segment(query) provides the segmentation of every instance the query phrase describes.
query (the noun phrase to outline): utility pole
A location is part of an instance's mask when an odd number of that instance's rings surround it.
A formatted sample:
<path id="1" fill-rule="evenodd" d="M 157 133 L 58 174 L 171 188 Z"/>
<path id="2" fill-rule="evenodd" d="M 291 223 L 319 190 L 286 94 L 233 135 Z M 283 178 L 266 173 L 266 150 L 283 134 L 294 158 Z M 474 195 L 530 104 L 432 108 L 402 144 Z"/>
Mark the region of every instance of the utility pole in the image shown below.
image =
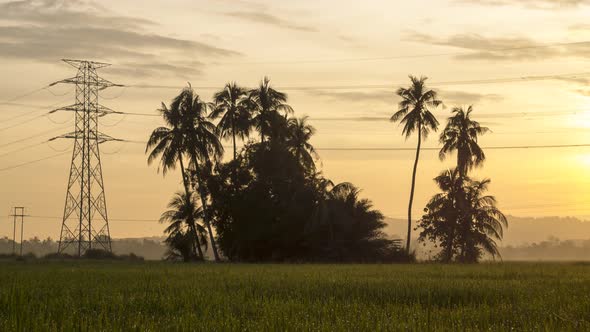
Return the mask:
<path id="1" fill-rule="evenodd" d="M 121 141 L 100 132 L 98 128 L 99 118 L 114 112 L 99 104 L 99 92 L 109 87 L 120 86 L 98 76 L 97 70 L 109 66 L 109 64 L 90 61 L 64 59 L 63 61 L 77 69 L 77 76 L 56 82 L 49 86 L 61 83 L 75 85 L 76 99 L 74 104 L 51 111 L 50 113 L 61 111 L 70 111 L 75 113 L 75 131 L 50 139 L 66 138 L 74 140 L 74 144 L 64 209 L 58 252 L 63 254 L 69 246 L 74 246 L 78 256 L 82 256 L 87 250 L 97 248 L 112 252 L 107 209 L 99 147 L 102 143 L 110 141 Z"/>
<path id="2" fill-rule="evenodd" d="M 23 252 L 23 244 L 24 222 L 24 218 L 26 215 L 24 214 L 25 208 L 26 207 L 13 207 L 14 211 L 12 215 L 10 216 L 13 216 L 13 255 L 16 255 L 16 234 L 17 220 L 20 216 L 21 227 L 20 238 L 20 256 L 22 256 Z"/>

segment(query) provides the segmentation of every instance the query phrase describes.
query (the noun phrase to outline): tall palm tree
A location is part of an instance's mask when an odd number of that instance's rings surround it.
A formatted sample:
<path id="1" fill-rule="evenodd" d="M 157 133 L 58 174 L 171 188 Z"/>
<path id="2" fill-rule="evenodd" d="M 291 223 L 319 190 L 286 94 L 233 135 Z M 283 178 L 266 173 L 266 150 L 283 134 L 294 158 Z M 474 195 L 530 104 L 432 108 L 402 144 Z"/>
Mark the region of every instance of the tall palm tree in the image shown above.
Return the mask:
<path id="1" fill-rule="evenodd" d="M 314 147 L 309 142 L 309 141 L 316 131 L 314 127 L 308 124 L 308 115 L 300 118 L 290 118 L 287 123 L 289 134 L 287 140 L 287 144 L 289 148 L 295 156 L 297 160 L 301 162 L 307 169 L 312 170 L 315 168 L 314 159 L 318 159 L 319 157 Z"/>
<path id="2" fill-rule="evenodd" d="M 414 132 L 418 132 L 418 140 L 414 165 L 413 169 L 411 187 L 408 211 L 408 221 L 406 251 L 410 254 L 410 247 L 412 219 L 412 208 L 414 195 L 416 175 L 422 140 L 427 138 L 430 131 L 436 131 L 438 127 L 439 123 L 429 109 L 435 108 L 443 103 L 438 98 L 436 91 L 427 89 L 426 84 L 427 77 L 418 77 L 410 76 L 411 84 L 410 88 L 398 88 L 397 93 L 402 99 L 399 103 L 399 110 L 389 119 L 393 122 L 399 122 L 404 125 L 402 133 L 407 139 Z"/>
<path id="3" fill-rule="evenodd" d="M 147 154 L 149 150 L 148 165 L 152 163 L 159 158 L 159 164 L 158 171 L 162 170 L 163 175 L 166 175 L 167 171 L 175 169 L 177 162 L 179 162 L 185 194 L 190 196 L 189 181 L 184 163 L 184 157 L 186 154 L 186 146 L 185 137 L 182 128 L 183 115 L 181 109 L 182 94 L 173 99 L 170 109 L 163 103 L 158 111 L 162 116 L 166 125 L 158 128 L 154 129 L 148 140 L 145 151 Z M 188 222 L 193 233 L 193 238 L 198 238 L 195 222 L 190 215 Z"/>
<path id="4" fill-rule="evenodd" d="M 233 151 L 234 161 L 237 157 L 236 136 L 240 137 L 243 141 L 249 135 L 252 123 L 252 111 L 253 105 L 252 100 L 247 97 L 247 90 L 239 86 L 234 82 L 232 83 L 227 83 L 222 91 L 217 92 L 214 96 L 215 107 L 210 117 L 214 119 L 221 117 L 217 126 L 219 133 L 222 138 L 227 138 L 231 136 L 233 141 Z"/>
<path id="5" fill-rule="evenodd" d="M 182 123 L 181 127 L 184 135 L 186 149 L 191 159 L 191 163 L 195 171 L 196 185 L 201 200 L 203 211 L 203 219 L 208 231 L 215 260 L 219 261 L 220 259 L 211 226 L 211 222 L 207 204 L 207 194 L 204 181 L 204 171 L 210 171 L 212 162 L 217 161 L 223 156 L 223 147 L 217 135 L 216 126 L 210 120 L 207 113 L 213 108 L 212 104 L 202 101 L 190 87 L 183 90 L 182 95 L 181 109 L 182 115 Z"/>
<path id="6" fill-rule="evenodd" d="M 485 155 L 478 143 L 478 137 L 488 132 L 490 128 L 483 127 L 476 121 L 472 120 L 470 116 L 474 109 L 470 105 L 466 111 L 462 108 L 453 108 L 452 112 L 454 115 L 448 119 L 448 122 L 440 137 L 440 141 L 443 145 L 439 154 L 440 159 L 444 160 L 446 156 L 454 151 L 457 151 L 457 167 L 462 177 L 466 177 L 469 170 L 481 165 L 485 160 Z"/>
<path id="7" fill-rule="evenodd" d="M 179 192 L 174 195 L 168 205 L 169 210 L 165 211 L 160 218 L 160 223 L 169 223 L 169 226 L 164 230 L 168 235 L 167 242 L 169 246 L 176 249 L 182 253 L 183 243 L 186 240 L 190 240 L 190 242 L 195 244 L 196 253 L 201 261 L 204 257 L 201 247 L 207 248 L 207 230 L 197 222 L 192 222 L 203 218 L 203 210 L 197 203 L 192 192 L 188 194 Z M 195 228 L 197 236 L 194 236 L 193 227 Z M 188 228 L 191 232 L 184 232 Z"/>
<path id="8" fill-rule="evenodd" d="M 259 87 L 250 91 L 249 95 L 254 102 L 255 102 L 258 113 L 253 120 L 255 125 L 261 136 L 261 141 L 264 142 L 266 137 L 270 135 L 276 118 L 276 115 L 282 111 L 284 111 L 285 115 L 293 113 L 293 109 L 287 104 L 287 95 L 284 93 L 276 90 L 270 86 L 270 79 L 266 76 L 260 83 Z"/>

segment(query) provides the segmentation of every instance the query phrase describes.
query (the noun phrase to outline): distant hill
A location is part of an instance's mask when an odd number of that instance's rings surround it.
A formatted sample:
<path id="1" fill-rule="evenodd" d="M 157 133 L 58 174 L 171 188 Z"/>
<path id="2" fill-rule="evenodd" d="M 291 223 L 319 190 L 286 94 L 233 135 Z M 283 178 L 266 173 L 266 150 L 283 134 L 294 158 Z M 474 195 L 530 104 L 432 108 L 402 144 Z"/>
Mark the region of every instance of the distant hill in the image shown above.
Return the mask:
<path id="1" fill-rule="evenodd" d="M 504 233 L 504 239 L 499 244 L 503 260 L 557 261 L 561 260 L 574 261 L 590 261 L 590 221 L 571 217 L 547 217 L 537 218 L 508 216 L 509 226 Z M 389 236 L 397 238 L 404 238 L 407 227 L 407 220 L 386 218 L 387 225 L 385 231 Z M 416 248 L 418 257 L 424 260 L 437 251 L 430 246 L 417 245 L 418 232 L 414 231 L 413 235 L 414 241 L 413 247 Z"/>
<path id="2" fill-rule="evenodd" d="M 505 231 L 502 246 L 510 246 L 530 244 L 556 238 L 560 240 L 585 240 L 590 239 L 590 221 L 577 219 L 572 217 L 547 217 L 537 218 L 508 216 L 509 226 Z M 404 238 L 407 227 L 407 220 L 386 218 L 387 226 L 384 232 L 393 237 Z M 418 232 L 414 231 L 413 237 L 418 237 Z"/>

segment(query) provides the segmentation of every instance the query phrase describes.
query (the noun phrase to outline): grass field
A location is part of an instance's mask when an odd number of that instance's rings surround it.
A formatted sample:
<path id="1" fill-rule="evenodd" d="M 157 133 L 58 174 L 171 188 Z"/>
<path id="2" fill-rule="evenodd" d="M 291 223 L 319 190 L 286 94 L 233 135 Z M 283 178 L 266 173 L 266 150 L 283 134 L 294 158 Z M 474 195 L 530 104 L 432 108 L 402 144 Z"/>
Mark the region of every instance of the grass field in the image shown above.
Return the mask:
<path id="1" fill-rule="evenodd" d="M 345 330 L 360 331 L 408 330 L 423 331 L 450 330 L 547 331 L 564 330 L 577 331 L 590 330 L 590 264 L 485 264 L 474 266 L 414 265 L 238 265 L 142 263 L 112 262 L 38 263 L 0 262 L 0 331 L 98 330 L 103 331 L 134 330 L 140 331 L 183 330 L 219 331 L 224 330 L 284 330 L 324 331 Z"/>

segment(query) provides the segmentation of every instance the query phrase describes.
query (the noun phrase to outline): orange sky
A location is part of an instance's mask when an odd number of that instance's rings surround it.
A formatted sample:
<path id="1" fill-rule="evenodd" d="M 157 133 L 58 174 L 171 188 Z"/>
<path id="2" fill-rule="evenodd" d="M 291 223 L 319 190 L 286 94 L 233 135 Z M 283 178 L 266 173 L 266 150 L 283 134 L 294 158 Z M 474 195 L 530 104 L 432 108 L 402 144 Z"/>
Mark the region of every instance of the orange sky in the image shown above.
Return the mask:
<path id="1" fill-rule="evenodd" d="M 125 112 L 153 113 L 161 101 L 168 102 L 189 81 L 206 100 L 215 91 L 198 87 L 222 87 L 225 82 L 234 80 L 245 86 L 254 86 L 266 74 L 275 86 L 285 89 L 298 116 L 309 115 L 318 132 L 312 143 L 319 149 L 324 174 L 336 181 L 352 181 L 389 217 L 405 216 L 414 151 L 326 151 L 321 148 L 350 148 L 415 147 L 415 138 L 402 139 L 398 125 L 383 121 L 396 110 L 395 89 L 408 81 L 407 74 L 428 75 L 448 107 L 475 104 L 474 116 L 494 131 L 480 140 L 483 146 L 590 144 L 590 75 L 578 75 L 560 79 L 482 84 L 435 84 L 440 82 L 481 80 L 590 72 L 588 68 L 590 49 L 590 40 L 590 7 L 587 1 L 531 0 L 464 0 L 399 2 L 385 1 L 257 1 L 170 1 L 164 6 L 160 1 L 144 1 L 139 8 L 136 1 L 0 1 L 0 102 L 76 73 L 59 58 L 86 58 L 113 63 L 102 75 L 116 83 L 161 85 L 179 87 L 175 89 L 113 88 L 102 93 L 104 105 Z M 488 150 L 486 165 L 476 176 L 493 178 L 491 189 L 504 213 L 523 216 L 590 216 L 590 147 L 562 149 L 515 150 Z M 152 221 L 131 221 L 127 219 L 157 220 L 174 191 L 180 189 L 179 174 L 171 173 L 165 179 L 147 166 L 142 144 L 107 143 L 101 147 L 112 237 L 159 235 L 164 227 Z M 0 106 L 0 169 L 51 156 L 71 147 L 72 142 L 64 141 L 35 145 L 73 129 L 72 114 L 55 114 L 48 117 L 39 117 L 53 106 L 73 103 L 73 86 L 57 86 Z M 25 205 L 31 215 L 52 217 L 29 219 L 27 235 L 58 236 L 70 158 L 67 153 L 52 159 L 0 172 L 0 209 L 8 215 L 12 206 Z M 112 115 L 102 119 L 102 131 L 114 137 L 143 141 L 160 122 L 158 118 Z M 425 151 L 420 161 L 414 214 L 417 218 L 435 189 L 432 178 L 451 163 L 440 163 L 436 151 Z M 11 234 L 11 224 L 5 216 L 0 216 L 0 236 Z M 441 108 L 434 112 L 443 123 L 450 110 Z M 423 146 L 437 148 L 438 142 L 434 134 Z M 343 86 L 364 86 L 360 88 L 334 89 Z M 391 88 L 370 88 L 371 84 Z M 294 87 L 311 87 L 302 91 Z"/>

